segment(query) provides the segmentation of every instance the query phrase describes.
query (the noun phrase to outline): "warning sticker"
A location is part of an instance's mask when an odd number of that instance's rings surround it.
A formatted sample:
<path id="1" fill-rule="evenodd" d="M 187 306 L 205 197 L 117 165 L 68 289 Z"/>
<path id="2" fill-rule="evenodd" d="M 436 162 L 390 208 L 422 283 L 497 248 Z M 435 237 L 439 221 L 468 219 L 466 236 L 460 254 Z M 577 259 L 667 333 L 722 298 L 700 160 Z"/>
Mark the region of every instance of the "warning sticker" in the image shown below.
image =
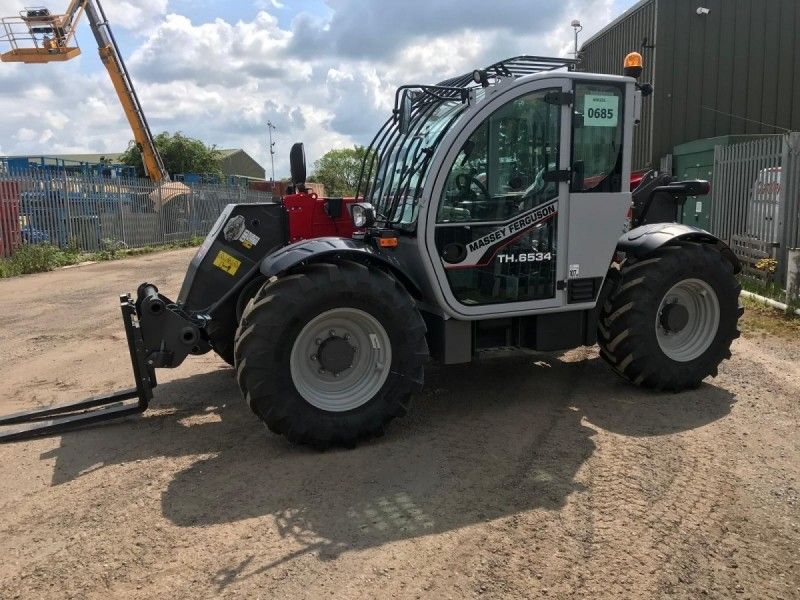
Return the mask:
<path id="1" fill-rule="evenodd" d="M 213 262 L 214 266 L 218 267 L 227 273 L 232 276 L 235 275 L 242 262 L 224 251 L 219 251 L 219 252 Z"/>
<path id="2" fill-rule="evenodd" d="M 618 124 L 619 114 L 619 97 L 615 95 L 586 95 L 585 99 L 583 121 L 585 127 L 614 127 Z"/>
<path id="3" fill-rule="evenodd" d="M 261 238 L 249 230 L 245 229 L 245 231 L 240 235 L 239 240 L 245 248 L 249 249 L 257 245 Z"/>

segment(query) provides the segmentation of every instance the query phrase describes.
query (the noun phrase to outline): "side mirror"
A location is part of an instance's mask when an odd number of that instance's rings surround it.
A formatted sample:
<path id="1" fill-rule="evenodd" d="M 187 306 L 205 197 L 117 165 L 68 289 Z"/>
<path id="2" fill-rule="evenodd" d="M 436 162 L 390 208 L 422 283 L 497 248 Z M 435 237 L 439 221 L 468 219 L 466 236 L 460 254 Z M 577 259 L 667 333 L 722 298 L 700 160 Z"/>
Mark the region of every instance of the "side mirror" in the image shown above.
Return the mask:
<path id="1" fill-rule="evenodd" d="M 376 215 L 375 209 L 371 203 L 353 203 L 349 205 L 352 221 L 355 229 L 362 229 L 371 227 L 375 223 Z"/>
<path id="2" fill-rule="evenodd" d="M 398 113 L 399 125 L 399 132 L 404 135 L 409 134 L 411 123 L 413 101 L 407 90 L 404 90 L 401 99 Z"/>
<path id="3" fill-rule="evenodd" d="M 303 187 L 306 181 L 306 161 L 303 143 L 296 143 L 291 147 L 290 154 L 290 168 L 292 184 L 296 187 Z"/>

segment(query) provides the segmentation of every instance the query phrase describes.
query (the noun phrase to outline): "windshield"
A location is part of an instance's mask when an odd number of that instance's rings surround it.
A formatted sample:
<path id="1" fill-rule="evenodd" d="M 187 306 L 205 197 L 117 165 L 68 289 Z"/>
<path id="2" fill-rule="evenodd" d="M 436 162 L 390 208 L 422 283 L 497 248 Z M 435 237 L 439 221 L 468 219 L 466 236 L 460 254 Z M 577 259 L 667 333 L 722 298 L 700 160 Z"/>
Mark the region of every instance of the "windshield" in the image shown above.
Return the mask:
<path id="1" fill-rule="evenodd" d="M 577 60 L 523 55 L 509 58 L 490 65 L 483 70 L 471 71 L 432 85 L 405 85 L 397 88 L 393 113 L 376 134 L 369 146 L 362 165 L 355 198 L 362 198 L 375 206 L 379 221 L 386 225 L 409 225 L 414 223 L 431 160 L 444 136 L 458 120 L 468 102 L 481 102 L 486 92 L 484 85 L 496 83 L 502 78 L 517 78 L 532 74 L 564 68 L 571 70 L 577 65 Z M 411 99 L 410 118 L 407 112 L 401 112 L 401 101 L 405 102 L 405 111 Z M 403 116 L 404 132 L 400 131 L 400 116 Z M 480 75 L 480 80 L 476 79 L 476 72 Z"/>
<path id="2" fill-rule="evenodd" d="M 367 171 L 372 171 L 372 177 L 364 197 L 375 206 L 381 220 L 397 224 L 410 224 L 416 219 L 418 202 L 423 190 L 429 162 L 443 136 L 457 120 L 465 105 L 457 101 L 424 103 L 414 110 L 408 135 L 399 134 L 390 119 L 384 127 L 383 139 L 377 140 L 372 154 L 368 159 Z"/>

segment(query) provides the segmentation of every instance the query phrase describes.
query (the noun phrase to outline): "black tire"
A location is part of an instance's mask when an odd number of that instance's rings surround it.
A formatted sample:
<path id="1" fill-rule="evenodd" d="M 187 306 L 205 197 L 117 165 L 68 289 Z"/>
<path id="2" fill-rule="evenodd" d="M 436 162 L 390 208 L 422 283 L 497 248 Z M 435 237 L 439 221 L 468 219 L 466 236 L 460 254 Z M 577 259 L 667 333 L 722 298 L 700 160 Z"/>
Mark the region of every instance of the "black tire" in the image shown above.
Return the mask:
<path id="1" fill-rule="evenodd" d="M 229 307 L 223 307 L 214 317 L 207 328 L 207 332 L 211 348 L 221 359 L 231 366 L 235 365 L 234 350 L 235 335 L 237 323 L 233 308 Z"/>
<path id="2" fill-rule="evenodd" d="M 314 264 L 265 284 L 245 308 L 236 336 L 235 353 L 238 382 L 243 396 L 252 410 L 273 432 L 284 435 L 292 442 L 309 444 L 321 449 L 335 444 L 351 448 L 358 440 L 380 435 L 388 422 L 407 412 L 411 394 L 421 389 L 424 377 L 424 365 L 428 357 L 425 325 L 408 292 L 393 278 L 380 270 L 360 264 L 345 261 L 332 264 Z M 323 410 L 307 401 L 296 388 L 291 374 L 290 357 L 295 341 L 305 325 L 323 312 L 342 307 L 364 311 L 376 319 L 385 330 L 390 341 L 392 357 L 389 375 L 377 393 L 358 408 L 341 412 Z"/>
<path id="3" fill-rule="evenodd" d="M 602 356 L 620 376 L 636 384 L 658 390 L 679 391 L 698 387 L 704 378 L 717 375 L 719 363 L 731 356 L 730 347 L 734 339 L 739 337 L 738 320 L 743 311 L 739 304 L 740 285 L 734 275 L 732 266 L 715 247 L 706 244 L 682 243 L 661 248 L 652 255 L 641 260 L 628 259 L 622 265 L 617 286 L 602 308 L 598 330 L 598 340 Z M 665 296 L 674 285 L 685 280 L 699 280 L 710 286 L 716 295 L 719 309 L 719 320 L 713 340 L 701 354 L 692 360 L 680 361 L 671 359 L 662 349 L 658 341 L 657 326 L 658 311 Z"/>
<path id="4" fill-rule="evenodd" d="M 212 350 L 231 367 L 235 366 L 235 338 L 238 324 L 246 306 L 264 284 L 265 280 L 264 276 L 258 276 L 244 286 L 236 301 L 235 306 L 230 302 L 214 317 L 208 330 L 209 340 Z"/>
<path id="5" fill-rule="evenodd" d="M 214 352 L 224 361 L 229 365 L 233 367 L 235 366 L 235 332 L 231 331 L 224 334 L 219 334 L 213 338 L 210 339 L 210 344 Z"/>

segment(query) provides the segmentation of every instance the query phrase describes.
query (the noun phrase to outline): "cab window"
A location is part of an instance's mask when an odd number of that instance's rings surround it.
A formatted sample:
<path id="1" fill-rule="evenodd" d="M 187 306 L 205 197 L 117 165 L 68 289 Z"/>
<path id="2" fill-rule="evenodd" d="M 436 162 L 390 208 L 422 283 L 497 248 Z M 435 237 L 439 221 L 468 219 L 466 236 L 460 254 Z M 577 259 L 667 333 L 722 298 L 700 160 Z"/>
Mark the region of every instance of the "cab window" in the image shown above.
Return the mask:
<path id="1" fill-rule="evenodd" d="M 437 218 L 438 223 L 489 221 L 503 221 L 558 195 L 558 183 L 545 181 L 544 173 L 557 169 L 559 153 L 561 106 L 545 102 L 545 95 L 552 90 L 548 89 L 527 94 L 502 106 L 479 126 L 462 146 L 450 170 L 440 203 Z"/>
<path id="2" fill-rule="evenodd" d="M 621 192 L 623 115 L 623 87 L 591 83 L 578 83 L 575 87 L 575 100 L 573 122 L 572 163 L 573 174 L 571 192 Z"/>

